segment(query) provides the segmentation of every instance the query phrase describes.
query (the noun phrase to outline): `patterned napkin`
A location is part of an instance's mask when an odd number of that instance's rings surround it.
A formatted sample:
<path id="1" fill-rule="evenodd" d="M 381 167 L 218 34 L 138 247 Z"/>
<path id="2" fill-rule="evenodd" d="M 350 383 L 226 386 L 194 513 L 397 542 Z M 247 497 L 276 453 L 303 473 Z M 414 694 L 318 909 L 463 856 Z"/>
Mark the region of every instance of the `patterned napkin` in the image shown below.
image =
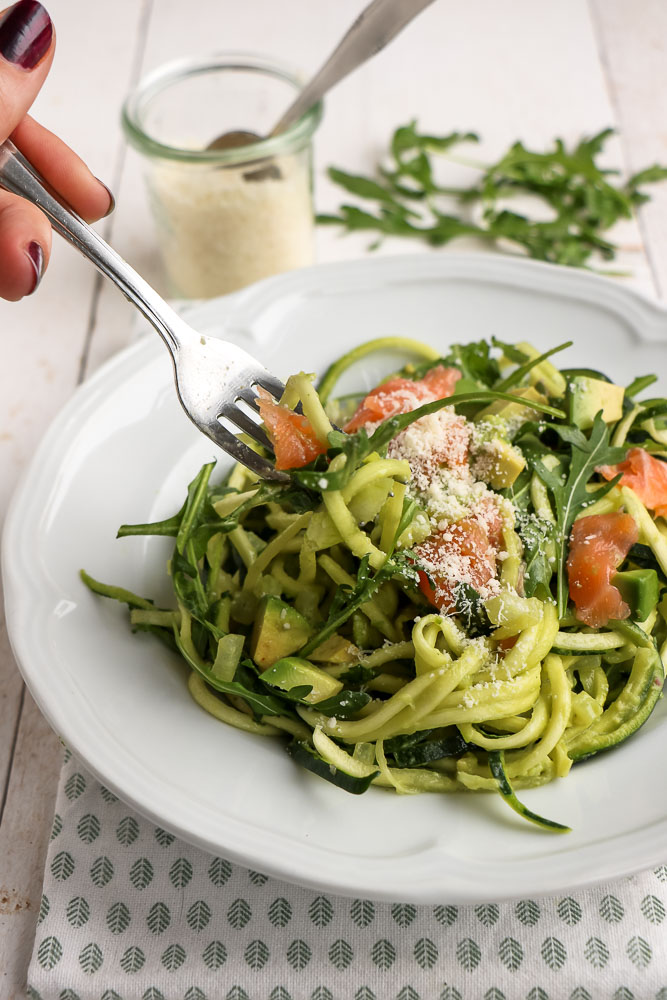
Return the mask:
<path id="1" fill-rule="evenodd" d="M 393 904 L 332 896 L 279 881 L 193 848 L 134 813 L 89 774 L 67 751 L 59 787 L 29 981 L 32 1000 L 473 1000 L 667 1000 L 667 866 L 574 895 L 474 906 Z"/>

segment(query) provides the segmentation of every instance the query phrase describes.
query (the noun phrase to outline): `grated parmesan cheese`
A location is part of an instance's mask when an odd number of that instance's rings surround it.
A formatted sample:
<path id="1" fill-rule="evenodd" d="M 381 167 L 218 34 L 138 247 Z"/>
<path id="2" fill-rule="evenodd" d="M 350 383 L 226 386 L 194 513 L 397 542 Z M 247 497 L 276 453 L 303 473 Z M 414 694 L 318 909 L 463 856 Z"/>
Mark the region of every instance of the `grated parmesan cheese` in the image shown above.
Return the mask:
<path id="1" fill-rule="evenodd" d="M 497 576 L 497 562 L 507 557 L 500 540 L 502 517 L 513 516 L 512 504 L 498 495 L 483 481 L 479 468 L 470 464 L 471 452 L 476 451 L 491 430 L 498 434 L 497 425 L 475 425 L 449 406 L 419 419 L 398 434 L 388 445 L 388 458 L 408 461 L 412 474 L 407 493 L 429 517 L 431 535 L 413 549 L 421 569 L 427 573 L 433 583 L 436 602 L 445 610 L 457 583 L 468 583 L 485 599 L 499 593 L 500 585 Z M 415 392 L 408 388 L 377 394 L 385 419 L 393 414 L 409 412 L 436 397 L 425 395 L 421 386 Z M 461 532 L 456 525 L 464 520 L 473 522 L 479 529 L 479 549 L 464 551 L 467 546 L 460 544 Z M 363 425 L 369 435 L 379 426 L 379 421 Z"/>

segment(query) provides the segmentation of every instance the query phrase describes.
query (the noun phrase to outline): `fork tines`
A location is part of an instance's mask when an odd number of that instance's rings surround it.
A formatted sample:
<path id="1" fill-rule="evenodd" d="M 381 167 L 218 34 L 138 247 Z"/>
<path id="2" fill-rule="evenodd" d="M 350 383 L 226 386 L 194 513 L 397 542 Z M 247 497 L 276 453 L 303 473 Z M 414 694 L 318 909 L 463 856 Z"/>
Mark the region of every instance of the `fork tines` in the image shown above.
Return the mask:
<path id="1" fill-rule="evenodd" d="M 284 384 L 268 372 L 258 375 L 254 372 L 252 384 L 238 391 L 234 402 L 222 404 L 218 418 L 218 428 L 215 435 L 220 445 L 238 461 L 246 466 L 263 478 L 281 481 L 289 481 L 287 474 L 276 469 L 270 461 L 259 455 L 248 445 L 239 439 L 234 431 L 237 427 L 273 456 L 273 445 L 258 421 L 259 413 L 258 397 L 255 387 L 259 386 L 269 392 L 276 400 L 280 400 L 285 390 Z"/>

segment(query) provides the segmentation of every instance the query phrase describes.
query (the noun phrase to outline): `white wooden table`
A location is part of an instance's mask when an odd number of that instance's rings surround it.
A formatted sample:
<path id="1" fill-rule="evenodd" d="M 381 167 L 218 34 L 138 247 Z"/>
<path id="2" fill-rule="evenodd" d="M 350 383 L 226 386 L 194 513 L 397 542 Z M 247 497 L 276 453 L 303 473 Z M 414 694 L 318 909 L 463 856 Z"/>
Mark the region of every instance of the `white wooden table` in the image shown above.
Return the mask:
<path id="1" fill-rule="evenodd" d="M 570 140 L 614 124 L 621 134 L 609 146 L 609 160 L 631 172 L 656 161 L 667 163 L 667 4 L 662 0 L 566 0 L 554 3 L 437 0 L 389 49 L 338 87 L 328 100 L 316 147 L 316 198 L 319 211 L 333 210 L 339 195 L 325 178 L 325 167 L 332 163 L 350 170 L 370 170 L 394 127 L 416 116 L 426 129 L 442 133 L 455 129 L 476 130 L 485 138 L 479 156 L 495 156 L 517 137 L 539 148 L 558 135 Z M 99 226 L 104 236 L 158 288 L 162 282 L 137 159 L 127 150 L 118 124 L 122 99 L 143 72 L 175 56 L 219 50 L 243 50 L 273 55 L 307 73 L 315 69 L 364 4 L 363 0 L 244 0 L 201 0 L 195 5 L 169 0 L 115 0 L 113 5 L 81 0 L 49 0 L 58 39 L 55 65 L 35 108 L 36 115 L 77 149 L 117 195 L 117 211 Z M 18 304 L 0 303 L 0 511 L 3 515 L 13 488 L 46 425 L 84 378 L 132 338 L 132 311 L 123 298 L 57 237 L 50 267 L 37 295 Z M 0 1000 L 22 997 L 40 896 L 42 872 L 60 763 L 59 744 L 25 691 L 0 619 Z M 623 227 L 624 260 L 633 270 L 632 284 L 650 293 L 667 296 L 667 186 L 653 188 L 651 202 L 641 210 L 638 224 Z M 318 235 L 319 261 L 362 256 L 368 241 L 323 228 Z M 394 243 L 384 246 L 383 253 L 417 249 Z"/>

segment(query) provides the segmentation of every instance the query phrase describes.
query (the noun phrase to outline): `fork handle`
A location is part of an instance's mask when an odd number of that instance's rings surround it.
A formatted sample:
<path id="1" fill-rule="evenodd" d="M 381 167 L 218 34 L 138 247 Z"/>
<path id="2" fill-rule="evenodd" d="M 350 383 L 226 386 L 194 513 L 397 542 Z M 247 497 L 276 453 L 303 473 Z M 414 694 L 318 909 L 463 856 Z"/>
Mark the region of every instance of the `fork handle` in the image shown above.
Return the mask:
<path id="1" fill-rule="evenodd" d="M 160 335 L 174 358 L 181 345 L 179 337 L 175 332 L 183 323 L 174 311 L 141 276 L 110 247 L 66 202 L 53 192 L 46 181 L 21 153 L 9 139 L 0 144 L 0 186 L 37 206 L 49 219 L 54 229 L 86 257 L 121 290 L 128 299 L 139 309 Z"/>

